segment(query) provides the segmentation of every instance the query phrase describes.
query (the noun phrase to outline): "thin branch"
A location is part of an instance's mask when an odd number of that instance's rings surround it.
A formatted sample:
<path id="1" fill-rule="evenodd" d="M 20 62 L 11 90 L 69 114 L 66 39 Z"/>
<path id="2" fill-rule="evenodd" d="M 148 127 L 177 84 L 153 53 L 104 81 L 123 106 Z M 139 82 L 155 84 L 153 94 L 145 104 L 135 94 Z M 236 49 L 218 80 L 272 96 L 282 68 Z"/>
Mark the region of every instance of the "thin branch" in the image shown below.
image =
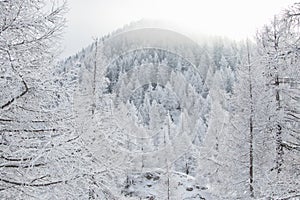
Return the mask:
<path id="1" fill-rule="evenodd" d="M 22 161 L 28 161 L 34 159 L 32 158 L 9 158 L 2 155 L 1 154 L 1 158 L 7 161 L 17 161 L 15 162 Z"/>
<path id="2" fill-rule="evenodd" d="M 57 129 L 32 129 L 34 130 L 26 129 L 19 129 L 21 130 L 15 129 L 10 130 L 8 129 L 3 129 L 1 130 L 0 131 L 1 132 L 29 132 L 33 133 L 42 132 L 56 132 L 60 130 Z"/>
<path id="3" fill-rule="evenodd" d="M 9 51 L 8 50 L 6 51 L 9 57 L 9 60 L 12 68 L 16 74 L 18 74 L 19 77 L 20 77 L 21 81 L 23 84 L 25 88 L 25 90 L 21 93 L 15 97 L 8 101 L 8 102 L 1 106 L 1 109 L 5 109 L 4 108 L 9 106 L 10 105 L 16 100 L 20 98 L 25 95 L 28 91 L 28 86 L 26 82 L 24 80 L 20 74 L 17 73 L 17 71 L 14 67 L 12 63 L 12 59 Z"/>
<path id="4" fill-rule="evenodd" d="M 24 166 L 17 164 L 8 164 L 0 165 L 0 169 L 1 167 L 8 168 L 27 168 L 34 167 L 38 167 L 46 165 L 45 163 L 38 163 L 40 164 L 25 165 Z"/>
<path id="5" fill-rule="evenodd" d="M 43 187 L 57 184 L 65 182 L 68 182 L 66 181 L 57 181 L 45 183 L 36 184 L 28 183 L 24 183 L 12 181 L 0 178 L 0 182 L 1 181 L 5 183 L 11 184 L 19 186 L 24 186 L 39 187 Z"/>

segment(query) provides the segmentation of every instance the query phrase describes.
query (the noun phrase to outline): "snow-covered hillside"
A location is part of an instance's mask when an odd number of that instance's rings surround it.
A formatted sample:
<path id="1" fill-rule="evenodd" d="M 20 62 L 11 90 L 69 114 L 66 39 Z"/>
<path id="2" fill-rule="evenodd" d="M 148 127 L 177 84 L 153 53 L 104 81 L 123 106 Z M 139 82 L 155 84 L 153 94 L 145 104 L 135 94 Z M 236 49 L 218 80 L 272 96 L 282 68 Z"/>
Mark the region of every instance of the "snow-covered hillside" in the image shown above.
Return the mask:
<path id="1" fill-rule="evenodd" d="M 299 127 L 300 123 L 299 48 L 300 44 L 299 23 L 300 5 L 295 4 L 274 18 L 272 22 L 259 31 L 255 41 L 237 42 L 218 37 L 199 37 L 195 41 L 168 24 L 144 20 L 132 23 L 101 38 L 95 38 L 94 42 L 77 53 L 57 63 L 58 42 L 65 24 L 64 14 L 67 6 L 64 1 L 51 1 L 52 7 L 42 0 L 0 0 L 0 199 L 47 199 L 170 200 L 269 199 L 299 199 L 300 195 L 300 153 Z"/>
<path id="2" fill-rule="evenodd" d="M 208 195 L 214 195 L 207 186 L 208 182 L 203 178 L 198 179 L 199 170 L 203 161 L 199 156 L 203 153 L 204 143 L 218 145 L 215 139 L 222 131 L 220 127 L 208 134 L 208 125 L 224 124 L 223 118 L 213 119 L 215 124 L 211 124 L 211 112 L 223 113 L 228 108 L 226 96 L 230 95 L 235 77 L 234 70 L 237 66 L 242 53 L 242 47 L 228 40 L 216 39 L 199 44 L 179 33 L 165 29 L 157 28 L 143 28 L 140 24 L 139 29 L 127 28 L 100 39 L 85 49 L 60 64 L 64 71 L 74 71 L 74 78 L 78 81 L 76 91 L 74 95 L 74 110 L 78 113 L 82 135 L 89 143 L 88 147 L 97 161 L 101 160 L 109 170 L 107 174 L 98 178 L 110 182 L 110 187 L 119 198 L 131 197 L 146 199 L 198 199 Z M 153 182 L 153 187 L 146 185 L 153 180 L 144 179 L 147 173 L 158 176 L 160 181 Z M 211 93 L 219 93 L 218 98 L 212 101 Z M 212 111 L 213 104 L 221 105 L 218 110 Z M 171 177 L 167 185 L 165 177 Z"/>

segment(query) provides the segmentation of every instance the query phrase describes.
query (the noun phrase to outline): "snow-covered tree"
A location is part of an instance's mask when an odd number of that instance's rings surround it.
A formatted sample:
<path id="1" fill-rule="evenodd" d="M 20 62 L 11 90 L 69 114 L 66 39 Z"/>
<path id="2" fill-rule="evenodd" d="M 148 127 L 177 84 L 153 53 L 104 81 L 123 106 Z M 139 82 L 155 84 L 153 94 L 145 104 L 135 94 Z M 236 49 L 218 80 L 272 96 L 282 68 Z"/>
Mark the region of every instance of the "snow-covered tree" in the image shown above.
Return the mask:
<path id="1" fill-rule="evenodd" d="M 299 139 L 296 135 L 299 128 L 299 102 L 296 103 L 299 96 L 299 66 L 299 50 L 298 52 L 299 40 L 299 4 L 295 4 L 279 15 L 275 16 L 273 21 L 262 29 L 258 36 L 258 44 L 260 48 L 260 54 L 266 80 L 266 84 L 268 89 L 265 97 L 272 106 L 268 114 L 269 120 L 269 124 L 265 132 L 269 130 L 273 137 L 273 141 L 275 146 L 274 153 L 275 151 L 274 164 L 270 170 L 277 173 L 276 178 L 273 182 L 274 187 L 272 188 L 270 196 L 290 196 L 297 195 L 297 190 L 290 188 L 295 188 L 299 183 L 290 179 L 294 179 L 299 169 L 295 164 L 299 161 Z M 281 184 L 284 183 L 284 188 Z M 287 190 L 286 186 L 290 187 Z"/>
<path id="2" fill-rule="evenodd" d="M 86 163 L 84 145 L 77 132 L 74 128 L 75 124 L 72 103 L 73 92 L 75 84 L 73 70 L 66 74 L 55 66 L 55 59 L 59 52 L 58 40 L 65 24 L 64 14 L 66 10 L 66 4 L 61 1 L 18 0 L 0 1 L 0 59 L 1 64 L 0 85 L 1 89 L 0 100 L 0 161 L 0 197 L 6 199 L 28 199 L 32 198 L 59 199 L 67 196 L 72 197 L 87 194 L 84 174 L 87 174 L 88 170 Z M 81 187 L 77 188 L 80 183 Z"/>
<path id="3" fill-rule="evenodd" d="M 227 144 L 230 150 L 231 159 L 227 158 L 230 168 L 234 169 L 236 170 L 230 170 L 233 174 L 232 180 L 233 188 L 239 197 L 248 198 L 253 198 L 256 194 L 256 189 L 255 184 L 260 181 L 256 179 L 258 174 L 256 170 L 258 167 L 260 158 L 264 156 L 264 162 L 268 159 L 258 148 L 260 142 L 266 138 L 260 137 L 260 120 L 264 117 L 261 116 L 264 104 L 263 100 L 259 97 L 264 88 L 264 83 L 262 75 L 262 70 L 260 70 L 259 61 L 253 52 L 255 48 L 248 40 L 247 43 L 244 47 L 244 56 L 240 66 L 237 67 L 237 80 L 234 86 L 233 95 L 231 99 L 232 106 L 231 121 L 228 128 L 232 134 L 228 136 Z M 264 153 L 266 153 L 266 149 L 264 149 Z"/>

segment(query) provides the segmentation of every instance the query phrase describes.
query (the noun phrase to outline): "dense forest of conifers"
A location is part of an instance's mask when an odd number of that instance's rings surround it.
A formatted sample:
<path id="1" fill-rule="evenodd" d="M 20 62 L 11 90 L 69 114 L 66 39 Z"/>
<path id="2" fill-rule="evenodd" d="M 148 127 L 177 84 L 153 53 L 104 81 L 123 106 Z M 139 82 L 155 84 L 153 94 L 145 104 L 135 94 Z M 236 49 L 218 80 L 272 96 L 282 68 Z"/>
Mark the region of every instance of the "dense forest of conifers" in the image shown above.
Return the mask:
<path id="1" fill-rule="evenodd" d="M 300 193 L 300 4 L 296 3 L 281 12 L 257 32 L 255 39 L 239 42 L 219 37 L 207 37 L 195 42 L 177 32 L 161 28 L 149 28 L 141 22 L 134 23 L 98 39 L 75 55 L 58 62 L 61 37 L 66 22 L 64 17 L 67 7 L 65 3 L 48 5 L 46 1 L 35 0 L 0 1 L 0 195 L 0 199 L 300 199 Z"/>

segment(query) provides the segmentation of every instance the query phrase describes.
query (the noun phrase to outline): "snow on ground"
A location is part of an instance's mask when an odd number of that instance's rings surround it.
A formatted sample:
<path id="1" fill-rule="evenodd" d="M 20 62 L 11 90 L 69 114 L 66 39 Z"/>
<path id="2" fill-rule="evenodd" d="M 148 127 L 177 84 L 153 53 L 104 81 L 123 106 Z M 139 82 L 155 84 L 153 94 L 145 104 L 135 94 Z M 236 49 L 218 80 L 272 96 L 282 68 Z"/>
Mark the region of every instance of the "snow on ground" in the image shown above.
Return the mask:
<path id="1" fill-rule="evenodd" d="M 137 172 L 130 173 L 125 180 L 124 188 L 122 190 L 122 194 L 124 195 L 124 199 L 146 199 L 150 200 L 159 199 L 185 200 L 200 199 L 210 199 L 207 193 L 206 194 L 207 187 L 197 183 L 194 177 L 179 172 L 171 171 L 167 172 L 167 171 L 160 169 L 156 169 L 151 171 Z"/>

